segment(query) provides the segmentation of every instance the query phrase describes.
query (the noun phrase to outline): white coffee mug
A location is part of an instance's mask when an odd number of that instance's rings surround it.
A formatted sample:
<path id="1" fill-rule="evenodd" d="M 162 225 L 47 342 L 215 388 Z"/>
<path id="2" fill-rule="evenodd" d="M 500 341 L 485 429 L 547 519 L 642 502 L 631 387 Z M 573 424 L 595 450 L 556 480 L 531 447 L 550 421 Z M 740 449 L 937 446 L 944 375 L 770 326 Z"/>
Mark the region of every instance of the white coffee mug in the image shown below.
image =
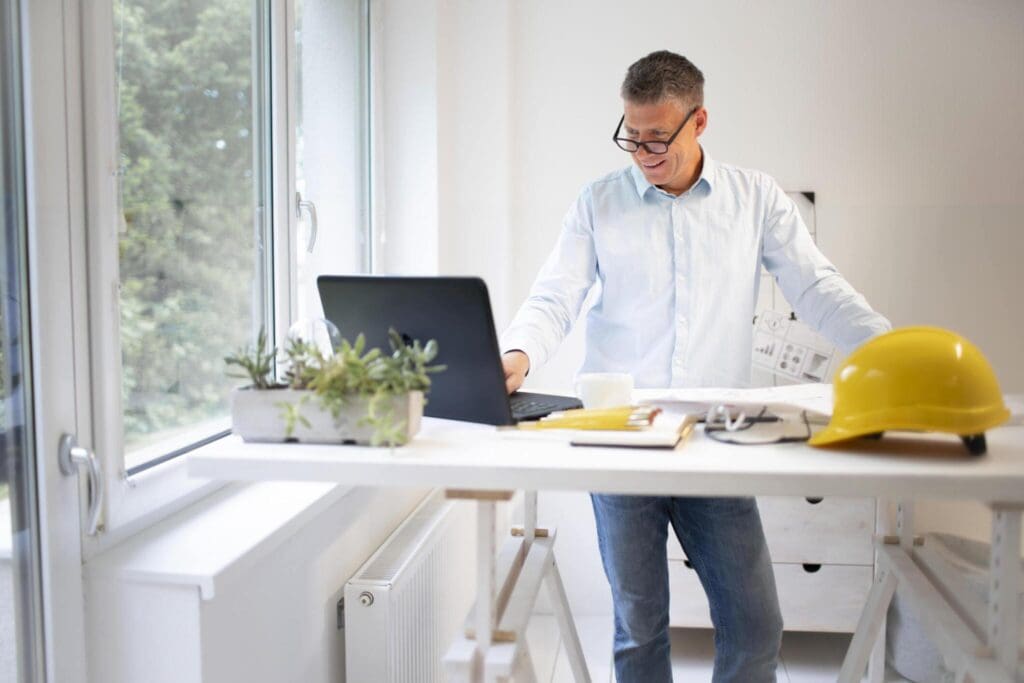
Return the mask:
<path id="1" fill-rule="evenodd" d="M 585 408 L 604 408 L 631 405 L 634 382 L 632 375 L 625 373 L 585 373 L 578 375 L 575 386 L 577 395 L 581 400 Z"/>

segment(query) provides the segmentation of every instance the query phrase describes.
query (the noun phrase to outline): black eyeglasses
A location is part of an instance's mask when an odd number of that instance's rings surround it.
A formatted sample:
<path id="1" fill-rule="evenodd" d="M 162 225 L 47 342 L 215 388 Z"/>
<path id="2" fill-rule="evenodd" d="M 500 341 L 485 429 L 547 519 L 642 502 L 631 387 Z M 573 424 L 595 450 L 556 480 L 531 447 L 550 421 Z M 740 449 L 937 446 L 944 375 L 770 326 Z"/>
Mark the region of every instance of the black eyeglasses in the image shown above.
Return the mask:
<path id="1" fill-rule="evenodd" d="M 676 130 L 667 141 L 639 141 L 628 138 L 619 138 L 618 134 L 624 121 L 624 114 L 613 133 L 613 140 L 619 148 L 630 153 L 635 152 L 642 146 L 648 153 L 658 155 L 667 153 L 669 147 L 696 111 L 701 108 L 699 104 L 690 111 Z"/>

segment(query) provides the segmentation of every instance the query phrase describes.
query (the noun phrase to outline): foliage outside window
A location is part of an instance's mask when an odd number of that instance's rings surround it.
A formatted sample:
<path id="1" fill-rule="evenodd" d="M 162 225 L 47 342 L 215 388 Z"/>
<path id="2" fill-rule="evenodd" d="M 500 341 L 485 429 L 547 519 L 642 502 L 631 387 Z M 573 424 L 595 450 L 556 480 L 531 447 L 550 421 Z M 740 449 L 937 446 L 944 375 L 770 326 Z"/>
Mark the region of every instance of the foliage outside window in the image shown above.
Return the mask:
<path id="1" fill-rule="evenodd" d="M 231 383 L 222 372 L 223 350 L 247 344 L 261 324 L 263 279 L 259 238 L 261 170 L 257 148 L 261 122 L 254 101 L 254 27 L 255 0 L 115 0 L 115 26 L 122 213 L 119 244 L 123 426 L 126 452 L 227 414 Z"/>

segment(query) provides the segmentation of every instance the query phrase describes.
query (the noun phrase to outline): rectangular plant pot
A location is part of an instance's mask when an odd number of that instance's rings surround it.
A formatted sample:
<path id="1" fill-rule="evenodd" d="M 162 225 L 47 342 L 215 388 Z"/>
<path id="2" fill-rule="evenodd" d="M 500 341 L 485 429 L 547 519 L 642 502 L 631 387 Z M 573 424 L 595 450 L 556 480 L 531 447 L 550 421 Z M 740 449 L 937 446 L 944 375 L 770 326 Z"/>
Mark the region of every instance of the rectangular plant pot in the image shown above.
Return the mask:
<path id="1" fill-rule="evenodd" d="M 369 424 L 360 424 L 368 415 L 370 397 L 354 396 L 345 404 L 337 420 L 326 410 L 321 407 L 320 400 L 313 391 L 284 388 L 261 390 L 244 388 L 233 390 L 231 398 L 232 431 L 248 442 L 275 442 L 296 441 L 302 443 L 348 443 L 369 445 L 373 439 L 375 427 Z M 406 394 L 387 397 L 380 402 L 378 414 L 391 414 L 393 419 L 400 427 L 396 432 L 395 445 L 404 445 L 419 431 L 424 402 L 422 392 L 414 391 Z M 286 416 L 289 410 L 288 406 L 297 406 L 298 413 L 308 424 L 299 419 L 295 421 L 293 433 L 288 437 Z"/>

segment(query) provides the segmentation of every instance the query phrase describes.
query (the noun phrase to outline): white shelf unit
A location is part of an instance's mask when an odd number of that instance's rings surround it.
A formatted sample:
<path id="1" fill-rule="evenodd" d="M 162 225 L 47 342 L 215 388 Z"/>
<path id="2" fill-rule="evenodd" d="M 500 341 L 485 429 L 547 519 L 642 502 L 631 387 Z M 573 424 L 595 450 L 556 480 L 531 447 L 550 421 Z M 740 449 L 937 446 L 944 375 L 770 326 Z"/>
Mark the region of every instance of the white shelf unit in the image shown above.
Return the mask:
<path id="1" fill-rule="evenodd" d="M 866 498 L 812 498 L 758 497 L 758 503 L 773 565 L 785 629 L 789 631 L 853 632 L 872 583 L 873 569 L 872 539 L 875 527 L 875 500 Z M 711 627 L 708 603 L 695 571 L 690 568 L 676 538 L 671 535 L 668 546 L 670 587 L 671 594 L 670 625 L 682 627 Z"/>

